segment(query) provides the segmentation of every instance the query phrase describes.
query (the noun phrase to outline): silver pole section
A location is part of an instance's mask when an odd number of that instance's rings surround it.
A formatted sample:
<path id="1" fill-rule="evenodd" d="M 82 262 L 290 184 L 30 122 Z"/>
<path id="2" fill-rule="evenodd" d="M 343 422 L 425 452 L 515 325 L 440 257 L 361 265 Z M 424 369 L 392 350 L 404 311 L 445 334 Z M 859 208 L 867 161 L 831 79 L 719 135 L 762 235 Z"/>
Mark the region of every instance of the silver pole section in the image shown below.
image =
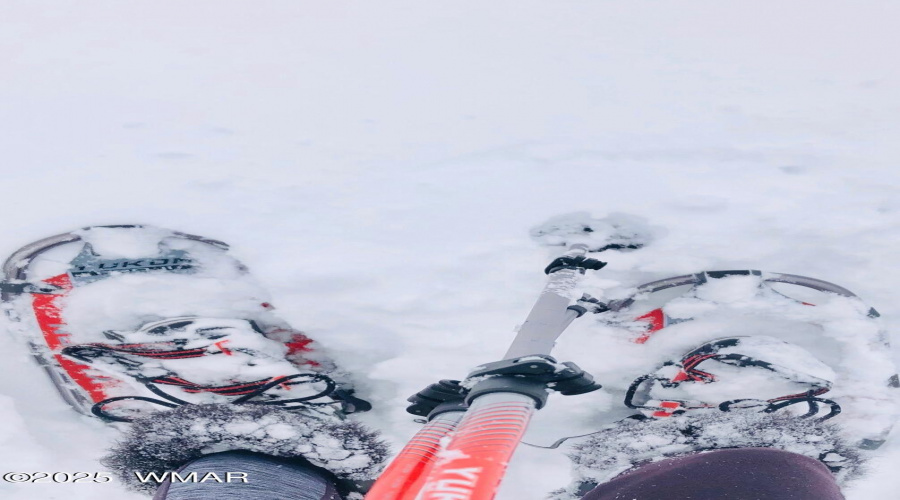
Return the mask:
<path id="1" fill-rule="evenodd" d="M 503 359 L 509 359 L 536 354 L 550 354 L 555 342 L 572 321 L 579 316 L 577 312 L 567 309 L 574 298 L 570 296 L 584 271 L 577 269 L 562 269 L 550 274 L 546 285 L 534 306 L 519 330 Z M 585 245 L 575 244 L 562 256 L 567 257 L 583 256 L 589 248 Z"/>

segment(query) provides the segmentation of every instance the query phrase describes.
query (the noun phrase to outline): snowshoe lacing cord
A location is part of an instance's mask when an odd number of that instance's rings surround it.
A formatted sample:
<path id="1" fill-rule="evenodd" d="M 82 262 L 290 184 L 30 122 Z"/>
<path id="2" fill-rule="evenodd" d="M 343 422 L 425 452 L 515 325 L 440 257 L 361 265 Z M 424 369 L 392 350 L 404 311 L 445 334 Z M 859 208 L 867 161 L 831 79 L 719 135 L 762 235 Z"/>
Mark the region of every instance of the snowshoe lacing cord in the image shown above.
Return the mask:
<path id="1" fill-rule="evenodd" d="M 206 386 L 194 383 L 173 375 L 147 378 L 133 372 L 129 374 L 142 383 L 148 390 L 163 399 L 140 396 L 123 396 L 108 398 L 94 404 L 91 409 L 92 414 L 107 420 L 129 423 L 132 419 L 111 414 L 106 408 L 109 404 L 120 401 L 141 401 L 169 408 L 192 404 L 163 391 L 158 385 L 175 386 L 188 393 L 208 392 L 224 396 L 237 396 L 229 404 L 255 404 L 277 406 L 287 410 L 295 410 L 312 407 L 340 404 L 347 413 L 354 411 L 366 411 L 372 407 L 369 403 L 353 396 L 351 391 L 340 389 L 335 381 L 326 375 L 317 373 L 301 373 L 223 386 Z M 126 373 L 141 366 L 141 362 L 128 358 L 127 355 L 166 360 L 194 358 L 210 355 L 206 347 L 185 349 L 182 342 L 175 341 L 154 344 L 132 344 L 110 345 L 96 343 L 64 347 L 62 353 L 84 362 L 90 363 L 99 358 L 109 358 L 126 368 Z M 276 386 L 287 388 L 294 385 L 310 384 L 323 381 L 326 387 L 314 395 L 297 398 L 262 401 L 254 400 Z M 315 403 L 314 399 L 331 397 L 333 401 Z M 250 353 L 244 349 L 233 350 Z"/>
<path id="2" fill-rule="evenodd" d="M 841 406 L 835 401 L 817 397 L 831 390 L 831 382 L 807 375 L 803 382 L 811 386 L 811 389 L 803 393 L 788 395 L 767 400 L 747 399 L 738 399 L 727 401 L 714 405 L 694 401 L 666 400 L 666 403 L 676 403 L 678 408 L 650 406 L 643 404 L 650 401 L 648 395 L 653 383 L 658 383 L 665 388 L 674 388 L 685 382 L 711 383 L 716 380 L 714 375 L 696 368 L 701 362 L 712 359 L 738 367 L 758 367 L 777 373 L 789 379 L 797 381 L 801 374 L 780 366 L 740 354 L 717 354 L 719 349 L 738 345 L 737 339 L 723 339 L 706 345 L 689 353 L 678 363 L 668 362 L 663 366 L 675 366 L 681 369 L 676 375 L 670 378 L 649 374 L 638 378 L 628 388 L 624 402 L 629 408 L 664 412 L 672 415 L 684 413 L 688 409 L 717 408 L 722 411 L 730 411 L 734 408 L 745 408 L 764 405 L 763 413 L 773 413 L 794 404 L 805 403 L 809 404 L 809 411 L 798 418 L 807 418 L 820 414 L 820 404 L 829 406 L 829 413 L 815 420 L 822 421 L 832 418 L 841 412 Z M 645 403 L 634 403 L 635 397 L 641 391 Z"/>
<path id="3" fill-rule="evenodd" d="M 216 387 L 206 387 L 193 384 L 185 385 L 173 382 L 173 380 L 182 380 L 171 377 L 162 377 L 143 382 L 146 388 L 163 399 L 139 396 L 124 396 L 109 398 L 94 404 L 91 409 L 92 414 L 107 420 L 130 423 L 132 419 L 113 415 L 104 408 L 111 403 L 119 401 L 144 401 L 168 408 L 175 408 L 179 406 L 194 404 L 166 393 L 157 387 L 154 383 L 179 386 L 184 387 L 186 392 L 212 392 L 225 395 L 234 395 L 239 393 L 244 394 L 228 403 L 233 404 L 254 404 L 280 407 L 287 410 L 296 410 L 310 407 L 334 405 L 338 402 L 325 402 L 313 403 L 309 401 L 332 395 L 336 391 L 337 385 L 332 378 L 322 374 L 311 374 L 301 373 L 230 386 Z M 252 401 L 257 397 L 276 386 L 286 386 L 315 383 L 324 382 L 327 387 L 314 395 L 298 398 L 285 399 L 266 401 Z M 301 381 L 294 380 L 305 376 L 309 380 Z"/>
<path id="4" fill-rule="evenodd" d="M 706 409 L 717 408 L 722 411 L 730 411 L 734 408 L 747 408 L 755 406 L 765 406 L 762 413 L 772 413 L 792 405 L 800 403 L 807 403 L 811 407 L 806 414 L 798 416 L 798 418 L 807 418 L 818 414 L 820 410 L 818 404 L 824 404 L 830 407 L 829 413 L 816 420 L 822 421 L 832 418 L 843 411 L 839 404 L 833 400 L 816 397 L 830 390 L 826 388 L 822 389 L 812 389 L 807 392 L 765 400 L 760 400 L 751 398 L 730 400 L 714 405 L 692 401 L 667 399 L 666 401 L 677 403 L 681 406 L 671 414 L 681 414 L 690 409 Z M 674 383 L 668 378 L 656 377 L 651 374 L 640 377 L 632 383 L 626 393 L 625 404 L 628 408 L 661 411 L 672 411 L 667 408 L 647 405 L 633 402 L 637 393 L 648 380 L 652 382 L 659 382 L 661 386 L 668 388 L 676 387 L 680 382 Z M 646 388 L 643 392 L 648 392 L 650 388 Z"/>
<path id="5" fill-rule="evenodd" d="M 809 411 L 805 414 L 797 418 L 808 418 L 818 414 L 820 411 L 819 404 L 827 404 L 830 408 L 829 413 L 815 420 L 822 421 L 830 419 L 839 414 L 842 410 L 839 404 L 829 399 L 814 397 L 827 391 L 827 389 L 817 391 L 811 390 L 807 393 L 788 396 L 767 400 L 768 406 L 761 412 L 766 413 L 773 413 L 788 406 L 800 403 L 807 403 L 809 406 Z M 718 408 L 722 411 L 731 411 L 731 407 L 736 404 L 752 401 L 758 402 L 760 400 L 746 399 L 738 399 L 719 403 Z"/>

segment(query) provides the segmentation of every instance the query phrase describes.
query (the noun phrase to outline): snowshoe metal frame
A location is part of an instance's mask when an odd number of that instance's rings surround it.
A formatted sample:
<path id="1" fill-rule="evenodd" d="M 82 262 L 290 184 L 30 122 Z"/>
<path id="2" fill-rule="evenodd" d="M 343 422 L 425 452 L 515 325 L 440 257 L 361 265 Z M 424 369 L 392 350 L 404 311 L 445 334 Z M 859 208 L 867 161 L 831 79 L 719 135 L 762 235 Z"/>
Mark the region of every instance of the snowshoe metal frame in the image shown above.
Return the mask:
<path id="1" fill-rule="evenodd" d="M 52 293 L 59 291 L 59 287 L 43 283 L 27 283 L 26 278 L 27 270 L 30 263 L 37 255 L 64 244 L 81 240 L 82 236 L 70 232 L 52 236 L 36 241 L 17 250 L 3 264 L 4 281 L 2 283 L 2 295 L 0 299 L 4 302 L 11 300 L 14 294 L 27 293 Z M 224 242 L 191 234 L 174 231 L 171 233 L 177 237 L 202 242 L 227 251 L 230 246 Z M 139 225 L 105 225 L 81 228 L 86 231 L 96 228 L 140 228 L 145 226 Z"/>
<path id="2" fill-rule="evenodd" d="M 798 275 L 778 273 L 764 273 L 758 270 L 724 270 L 720 271 L 710 271 L 673 277 L 647 283 L 639 286 L 634 294 L 628 298 L 607 303 L 606 306 L 613 311 L 621 311 L 634 303 L 636 297 L 642 294 L 656 292 L 675 287 L 689 285 L 697 286 L 707 282 L 710 278 L 715 279 L 731 276 L 750 275 L 761 276 L 764 282 L 781 283 L 797 285 L 823 292 L 828 292 L 847 297 L 858 297 L 854 293 L 847 289 L 826 281 Z M 868 314 L 872 317 L 880 317 L 879 313 L 872 307 Z"/>

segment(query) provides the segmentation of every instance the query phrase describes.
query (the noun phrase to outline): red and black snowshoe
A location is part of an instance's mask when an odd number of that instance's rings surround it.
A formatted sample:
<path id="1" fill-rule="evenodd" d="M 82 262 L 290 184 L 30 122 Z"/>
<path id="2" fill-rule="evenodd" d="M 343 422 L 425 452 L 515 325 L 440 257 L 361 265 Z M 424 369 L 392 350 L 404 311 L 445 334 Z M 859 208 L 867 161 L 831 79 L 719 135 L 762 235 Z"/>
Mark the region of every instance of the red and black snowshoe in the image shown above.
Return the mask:
<path id="1" fill-rule="evenodd" d="M 63 397 L 78 412 L 124 422 L 148 409 L 202 403 L 266 404 L 289 408 L 318 407 L 323 411 L 346 413 L 369 409 L 368 403 L 353 396 L 348 380 L 312 340 L 277 317 L 260 286 L 250 276 L 245 266 L 228 254 L 228 245 L 220 241 L 150 226 L 124 225 L 90 227 L 40 240 L 17 251 L 5 262 L 1 296 L 7 313 L 30 344 L 33 353 Z"/>

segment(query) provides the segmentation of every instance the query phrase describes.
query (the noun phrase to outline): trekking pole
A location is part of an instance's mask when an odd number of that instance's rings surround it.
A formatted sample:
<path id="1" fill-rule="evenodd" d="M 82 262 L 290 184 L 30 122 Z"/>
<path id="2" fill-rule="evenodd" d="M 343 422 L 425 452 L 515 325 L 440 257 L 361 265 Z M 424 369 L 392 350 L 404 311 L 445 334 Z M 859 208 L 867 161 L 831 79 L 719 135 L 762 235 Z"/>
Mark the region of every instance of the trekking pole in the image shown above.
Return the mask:
<path id="1" fill-rule="evenodd" d="M 469 390 L 444 387 L 444 391 L 434 385 L 410 399 L 413 403 L 430 402 L 434 409 L 428 413 L 430 421 L 401 452 L 365 497 L 369 500 L 488 500 L 494 497 L 512 455 L 520 441 L 534 412 L 544 406 L 550 389 L 569 395 L 586 393 L 600 388 L 589 375 L 572 363 L 559 363 L 549 355 L 557 339 L 573 320 L 588 310 L 582 305 L 571 305 L 571 293 L 586 269 L 601 269 L 606 263 L 583 257 L 589 247 L 585 245 L 572 245 L 566 253 L 552 262 L 545 271 L 549 276 L 547 284 L 502 360 L 477 367 L 467 378 Z M 449 435 L 449 442 L 441 450 L 441 441 Z"/>

